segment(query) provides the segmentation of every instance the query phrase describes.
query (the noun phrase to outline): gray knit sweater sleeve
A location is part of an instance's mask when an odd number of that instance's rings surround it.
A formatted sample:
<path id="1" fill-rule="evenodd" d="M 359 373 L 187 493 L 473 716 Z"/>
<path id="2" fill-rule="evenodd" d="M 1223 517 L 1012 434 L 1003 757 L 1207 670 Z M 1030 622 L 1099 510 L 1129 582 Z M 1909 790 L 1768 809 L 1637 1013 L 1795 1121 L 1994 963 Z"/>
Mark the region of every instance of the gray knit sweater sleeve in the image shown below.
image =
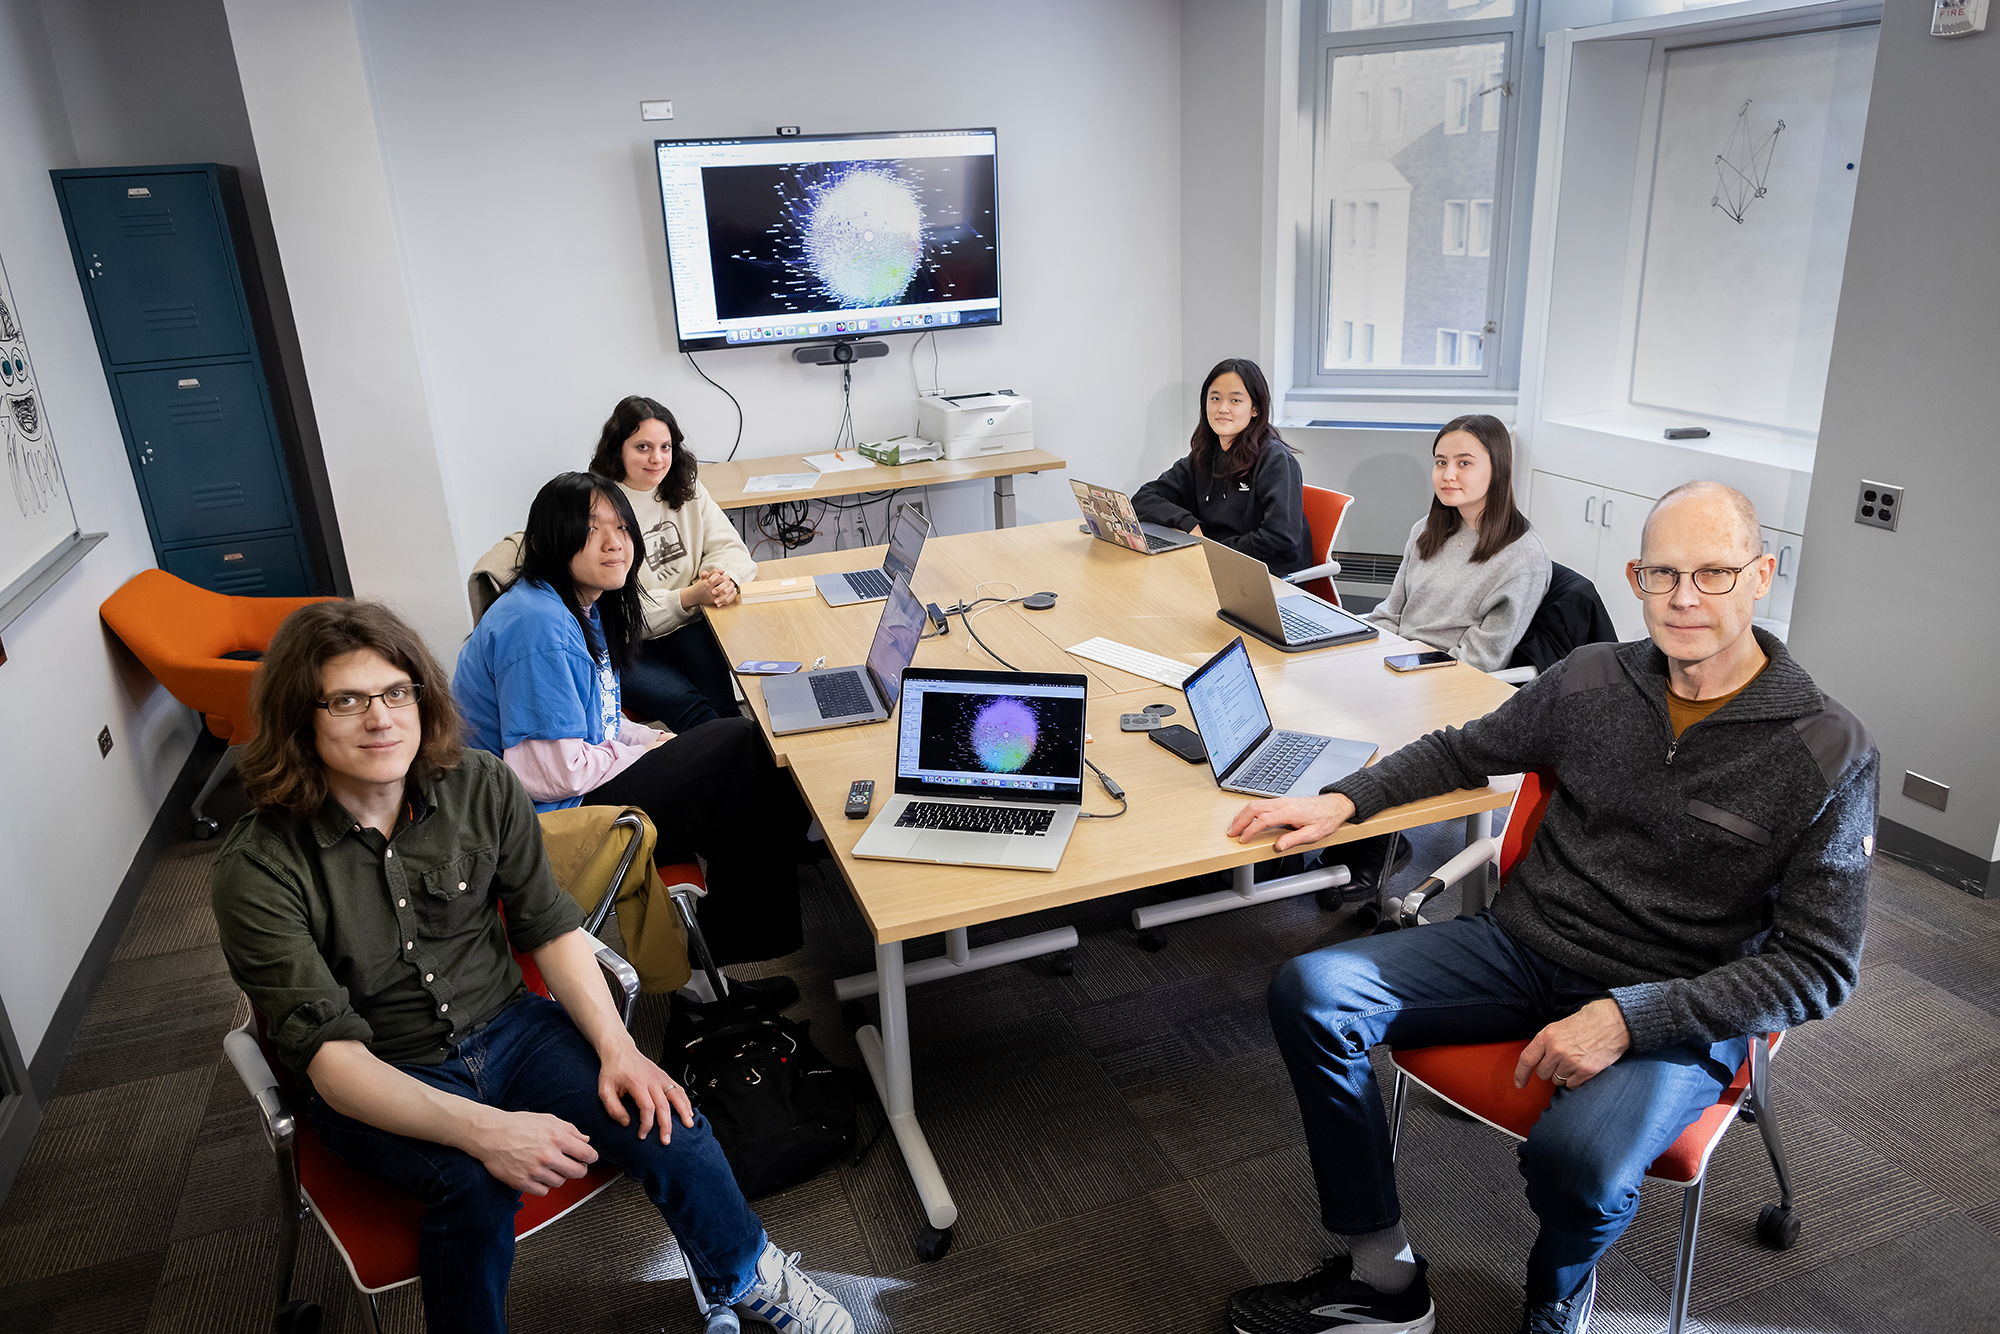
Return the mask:
<path id="1" fill-rule="evenodd" d="M 1539 537 L 1531 530 L 1482 563 L 1470 560 L 1477 534 L 1462 526 L 1429 561 L 1418 558 L 1416 542 L 1425 524 L 1420 520 L 1412 529 L 1390 596 L 1368 618 L 1385 629 L 1454 654 L 1464 663 L 1489 672 L 1506 666 L 1549 588 L 1551 561 Z"/>

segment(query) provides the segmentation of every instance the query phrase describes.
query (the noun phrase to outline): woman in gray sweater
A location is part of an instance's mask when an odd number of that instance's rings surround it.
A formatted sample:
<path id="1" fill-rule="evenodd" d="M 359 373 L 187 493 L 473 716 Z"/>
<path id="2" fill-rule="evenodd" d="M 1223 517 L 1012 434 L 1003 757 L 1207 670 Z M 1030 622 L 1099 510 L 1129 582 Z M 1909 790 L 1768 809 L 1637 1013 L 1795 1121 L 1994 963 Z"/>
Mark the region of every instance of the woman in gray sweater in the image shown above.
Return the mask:
<path id="1" fill-rule="evenodd" d="M 1383 628 L 1450 653 L 1474 668 L 1490 671 L 1506 666 L 1548 589 L 1552 570 L 1548 553 L 1516 505 L 1511 489 L 1512 445 L 1508 429 L 1494 416 L 1473 413 L 1450 420 L 1434 439 L 1432 478 L 1435 496 L 1428 515 L 1413 527 L 1389 596 L 1367 619 Z"/>

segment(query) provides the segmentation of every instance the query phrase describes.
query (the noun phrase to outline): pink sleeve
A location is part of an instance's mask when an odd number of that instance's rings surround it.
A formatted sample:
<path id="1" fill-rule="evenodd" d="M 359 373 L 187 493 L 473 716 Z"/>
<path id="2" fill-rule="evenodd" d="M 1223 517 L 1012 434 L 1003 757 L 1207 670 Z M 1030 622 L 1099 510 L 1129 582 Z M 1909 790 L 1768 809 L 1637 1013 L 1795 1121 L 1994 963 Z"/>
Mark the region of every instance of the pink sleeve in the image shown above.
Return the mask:
<path id="1" fill-rule="evenodd" d="M 645 746 L 627 744 L 622 740 L 625 730 L 621 727 L 621 739 L 590 746 L 577 737 L 557 740 L 527 740 L 507 749 L 502 758 L 519 779 L 531 798 L 537 801 L 558 801 L 587 794 L 630 766 L 647 751 Z M 652 729 L 639 728 L 650 736 Z"/>
<path id="2" fill-rule="evenodd" d="M 649 747 L 657 738 L 672 737 L 673 733 L 663 729 L 654 729 L 621 716 L 619 732 L 615 740 L 622 745 L 628 746 Z"/>

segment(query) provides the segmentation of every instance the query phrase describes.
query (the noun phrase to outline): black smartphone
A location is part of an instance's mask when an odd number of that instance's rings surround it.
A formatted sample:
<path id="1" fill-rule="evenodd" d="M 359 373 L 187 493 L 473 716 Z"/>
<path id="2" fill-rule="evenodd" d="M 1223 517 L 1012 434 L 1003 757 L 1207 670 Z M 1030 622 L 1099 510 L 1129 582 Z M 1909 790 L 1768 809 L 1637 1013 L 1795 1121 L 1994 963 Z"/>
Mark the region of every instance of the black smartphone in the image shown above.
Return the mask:
<path id="1" fill-rule="evenodd" d="M 1407 672 L 1453 664 L 1456 660 L 1451 654 L 1440 651 L 1430 651 L 1416 654 L 1392 655 L 1385 658 L 1385 665 L 1394 671 Z"/>
<path id="2" fill-rule="evenodd" d="M 1160 745 L 1190 764 L 1205 763 L 1208 757 L 1204 746 L 1198 734 L 1182 725 L 1170 724 L 1146 733 L 1150 740 Z"/>

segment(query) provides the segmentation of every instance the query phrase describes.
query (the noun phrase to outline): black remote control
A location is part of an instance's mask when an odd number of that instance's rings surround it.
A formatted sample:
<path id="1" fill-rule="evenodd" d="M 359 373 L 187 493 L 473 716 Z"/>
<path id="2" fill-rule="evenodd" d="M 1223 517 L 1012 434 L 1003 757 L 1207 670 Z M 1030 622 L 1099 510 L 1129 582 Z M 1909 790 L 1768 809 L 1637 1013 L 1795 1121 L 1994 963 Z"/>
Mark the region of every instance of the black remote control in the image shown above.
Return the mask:
<path id="1" fill-rule="evenodd" d="M 847 818 L 858 819 L 865 817 L 869 812 L 872 802 L 872 795 L 875 784 L 874 780 L 856 780 L 851 784 L 844 808 Z"/>

